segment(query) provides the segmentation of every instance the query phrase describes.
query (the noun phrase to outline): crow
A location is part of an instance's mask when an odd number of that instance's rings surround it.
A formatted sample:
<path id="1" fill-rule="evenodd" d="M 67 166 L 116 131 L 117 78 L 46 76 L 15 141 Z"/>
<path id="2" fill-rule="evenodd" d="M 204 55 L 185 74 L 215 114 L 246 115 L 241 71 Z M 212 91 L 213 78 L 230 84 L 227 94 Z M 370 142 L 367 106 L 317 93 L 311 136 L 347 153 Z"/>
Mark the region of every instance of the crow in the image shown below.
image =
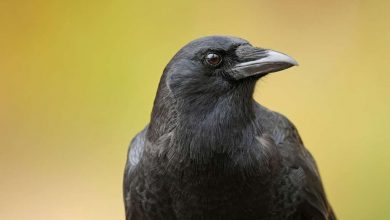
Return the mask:
<path id="1" fill-rule="evenodd" d="M 295 126 L 283 115 L 265 108 L 253 99 L 256 82 L 267 74 L 283 70 L 298 64 L 294 59 L 282 53 L 252 46 L 248 41 L 239 38 L 227 36 L 209 36 L 194 40 L 179 50 L 164 69 L 153 106 L 150 123 L 134 137 L 130 144 L 125 171 L 123 184 L 126 220 L 277 220 L 281 219 L 296 220 L 306 219 L 319 220 L 332 220 L 336 219 L 325 193 L 315 161 L 304 145 Z"/>

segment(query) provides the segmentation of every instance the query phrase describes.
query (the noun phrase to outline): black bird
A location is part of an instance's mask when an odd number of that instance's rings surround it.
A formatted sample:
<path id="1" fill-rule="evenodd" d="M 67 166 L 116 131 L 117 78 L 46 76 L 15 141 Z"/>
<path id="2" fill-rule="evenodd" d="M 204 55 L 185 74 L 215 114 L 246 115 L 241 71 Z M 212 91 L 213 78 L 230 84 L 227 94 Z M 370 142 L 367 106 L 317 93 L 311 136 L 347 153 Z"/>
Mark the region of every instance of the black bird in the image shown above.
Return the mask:
<path id="1" fill-rule="evenodd" d="M 269 73 L 279 71 L 297 65 L 296 61 L 287 55 L 271 50 L 254 47 L 247 41 L 239 38 L 223 36 L 210 36 L 195 40 L 186 45 L 174 56 L 165 69 L 160 81 L 151 116 L 150 123 L 131 141 L 124 177 L 124 197 L 127 220 L 267 220 L 292 219 L 332 220 L 336 218 L 327 200 L 314 159 L 304 146 L 296 128 L 287 118 L 262 106 L 253 100 L 253 93 L 257 80 Z"/>

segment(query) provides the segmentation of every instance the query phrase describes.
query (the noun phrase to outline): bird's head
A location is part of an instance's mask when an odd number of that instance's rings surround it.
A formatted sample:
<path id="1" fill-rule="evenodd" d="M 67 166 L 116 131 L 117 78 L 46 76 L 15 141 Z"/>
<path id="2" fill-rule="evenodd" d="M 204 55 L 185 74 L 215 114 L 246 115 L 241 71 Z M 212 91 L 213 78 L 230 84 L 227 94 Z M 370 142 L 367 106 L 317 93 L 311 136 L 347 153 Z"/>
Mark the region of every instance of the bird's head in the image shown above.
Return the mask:
<path id="1" fill-rule="evenodd" d="M 282 53 L 267 49 L 260 48 L 252 46 L 248 41 L 239 38 L 226 36 L 210 36 L 197 39 L 184 46 L 172 59 L 167 66 L 164 72 L 166 83 L 172 94 L 177 98 L 184 97 L 188 98 L 192 95 L 208 95 L 218 96 L 242 88 L 246 88 L 242 92 L 252 93 L 256 81 L 260 78 L 272 72 L 280 71 L 298 64 L 294 59 Z"/>

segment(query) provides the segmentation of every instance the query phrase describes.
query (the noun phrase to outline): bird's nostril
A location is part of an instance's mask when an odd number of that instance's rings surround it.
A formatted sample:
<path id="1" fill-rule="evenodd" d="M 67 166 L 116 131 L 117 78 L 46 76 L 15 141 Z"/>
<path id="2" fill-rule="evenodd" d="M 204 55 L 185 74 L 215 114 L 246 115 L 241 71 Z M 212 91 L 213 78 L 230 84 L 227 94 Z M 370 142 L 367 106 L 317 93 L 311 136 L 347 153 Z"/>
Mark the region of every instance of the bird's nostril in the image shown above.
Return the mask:
<path id="1" fill-rule="evenodd" d="M 267 56 L 267 50 L 265 49 L 254 47 L 250 45 L 244 45 L 237 48 L 235 54 L 236 52 L 236 55 L 240 61 L 241 62 L 245 62 L 263 58 Z"/>

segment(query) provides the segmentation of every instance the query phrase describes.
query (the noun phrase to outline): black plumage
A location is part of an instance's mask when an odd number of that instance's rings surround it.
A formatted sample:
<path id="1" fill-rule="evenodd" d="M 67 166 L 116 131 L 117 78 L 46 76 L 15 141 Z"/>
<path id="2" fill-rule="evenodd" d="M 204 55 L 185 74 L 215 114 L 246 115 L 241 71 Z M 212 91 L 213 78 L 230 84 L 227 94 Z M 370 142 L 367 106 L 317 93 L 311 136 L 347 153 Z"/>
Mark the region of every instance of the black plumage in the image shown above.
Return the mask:
<path id="1" fill-rule="evenodd" d="M 127 220 L 260 220 L 298 219 L 331 220 L 336 219 L 326 197 L 314 159 L 304 146 L 294 125 L 283 115 L 269 110 L 254 101 L 252 96 L 257 80 L 269 73 L 285 69 L 297 64 L 291 57 L 274 51 L 253 47 L 245 40 L 233 37 L 212 36 L 194 40 L 181 49 L 172 59 L 164 70 L 156 96 L 150 122 L 131 142 L 124 178 L 124 196 Z"/>

